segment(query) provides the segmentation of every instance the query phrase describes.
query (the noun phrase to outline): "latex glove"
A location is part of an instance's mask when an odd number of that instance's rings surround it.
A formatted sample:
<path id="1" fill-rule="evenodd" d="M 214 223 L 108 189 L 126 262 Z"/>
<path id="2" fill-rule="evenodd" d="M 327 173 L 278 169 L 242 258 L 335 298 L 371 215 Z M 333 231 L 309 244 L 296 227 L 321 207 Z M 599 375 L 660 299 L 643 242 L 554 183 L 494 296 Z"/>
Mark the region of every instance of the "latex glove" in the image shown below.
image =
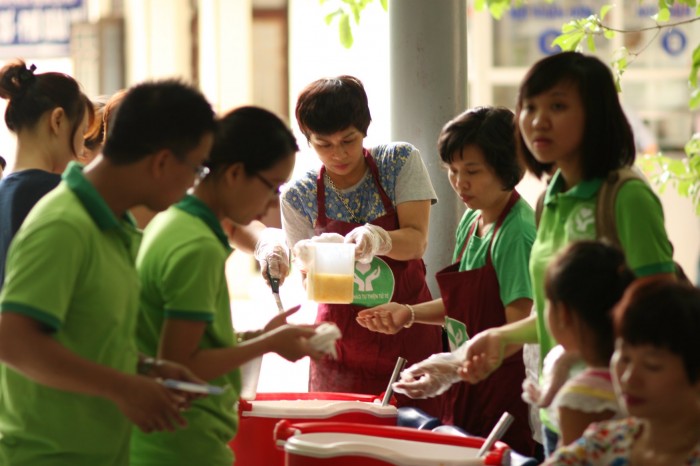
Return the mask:
<path id="1" fill-rule="evenodd" d="M 365 264 L 370 263 L 375 256 L 380 255 L 384 255 L 390 252 L 392 248 L 392 241 L 387 231 L 378 226 L 370 224 L 366 224 L 350 231 L 345 237 L 345 243 L 356 243 L 355 256 L 357 261 Z"/>
<path id="2" fill-rule="evenodd" d="M 399 381 L 394 383 L 392 387 L 395 392 L 404 394 L 412 398 L 430 398 L 440 395 L 449 389 L 451 385 L 461 380 L 458 374 L 458 369 L 461 367 L 462 359 L 456 355 L 448 352 L 435 354 L 424 360 L 411 366 L 402 372 Z"/>
<path id="3" fill-rule="evenodd" d="M 523 388 L 522 399 L 528 403 L 541 408 L 549 407 L 558 391 L 566 382 L 569 378 L 572 367 L 582 359 L 577 352 L 566 352 L 561 345 L 557 345 L 548 353 L 543 362 L 542 376 L 542 384 L 540 385 L 530 379 L 525 379 L 523 383 Z"/>
<path id="4" fill-rule="evenodd" d="M 270 278 L 278 280 L 280 286 L 284 281 L 285 277 L 289 274 L 290 264 L 290 260 L 284 232 L 280 229 L 274 228 L 265 228 L 260 234 L 255 247 L 254 256 L 259 262 L 263 278 L 270 284 Z"/>
<path id="5" fill-rule="evenodd" d="M 314 243 L 342 243 L 346 239 L 341 235 L 334 233 L 324 233 L 305 240 L 301 240 L 296 243 L 292 249 L 294 257 L 294 263 L 300 270 L 304 271 L 308 270 L 308 266 L 312 259 L 312 254 L 310 245 Z"/>

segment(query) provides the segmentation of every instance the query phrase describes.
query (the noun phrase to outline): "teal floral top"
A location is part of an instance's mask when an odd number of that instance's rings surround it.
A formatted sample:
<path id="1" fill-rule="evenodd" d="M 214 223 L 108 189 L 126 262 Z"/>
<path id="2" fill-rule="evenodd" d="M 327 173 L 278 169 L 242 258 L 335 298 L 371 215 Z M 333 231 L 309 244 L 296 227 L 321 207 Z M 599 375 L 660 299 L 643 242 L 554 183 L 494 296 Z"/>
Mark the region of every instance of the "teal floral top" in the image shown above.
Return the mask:
<path id="1" fill-rule="evenodd" d="M 591 424 L 580 439 L 567 446 L 558 449 L 545 461 L 544 465 L 571 466 L 625 466 L 630 464 L 629 457 L 635 441 L 641 432 L 642 426 L 641 421 L 635 418 L 626 418 L 624 419 Z M 688 466 L 700 465 L 700 438 L 698 442 L 687 458 L 683 465 Z"/>

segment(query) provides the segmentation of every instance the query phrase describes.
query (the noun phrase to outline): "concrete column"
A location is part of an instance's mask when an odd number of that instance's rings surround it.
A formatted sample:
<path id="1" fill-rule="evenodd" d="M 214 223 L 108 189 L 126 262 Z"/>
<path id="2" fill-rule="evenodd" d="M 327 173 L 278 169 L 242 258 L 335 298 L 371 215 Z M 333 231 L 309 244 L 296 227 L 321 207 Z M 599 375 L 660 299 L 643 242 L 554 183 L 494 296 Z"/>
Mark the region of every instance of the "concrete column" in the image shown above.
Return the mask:
<path id="1" fill-rule="evenodd" d="M 187 81 L 192 80 L 191 52 L 192 48 L 191 25 L 193 11 L 189 0 L 125 0 L 124 7 L 126 46 L 127 86 L 149 79 L 162 78 L 181 78 Z"/>
<path id="2" fill-rule="evenodd" d="M 410 142 L 419 149 L 440 201 L 431 208 L 429 247 L 424 257 L 428 272 L 428 283 L 434 297 L 439 297 L 439 290 L 433 274 L 451 263 L 454 246 L 454 234 L 463 210 L 462 204 L 452 190 L 447 179 L 437 152 L 437 138 L 442 127 L 447 121 L 466 109 L 467 97 L 466 0 L 397 0 L 389 2 L 391 66 L 391 126 L 392 140 Z"/>
<path id="3" fill-rule="evenodd" d="M 225 112 L 237 106 L 251 103 L 252 99 L 252 0 L 198 0 L 199 16 L 199 80 L 200 88 L 219 112 Z"/>

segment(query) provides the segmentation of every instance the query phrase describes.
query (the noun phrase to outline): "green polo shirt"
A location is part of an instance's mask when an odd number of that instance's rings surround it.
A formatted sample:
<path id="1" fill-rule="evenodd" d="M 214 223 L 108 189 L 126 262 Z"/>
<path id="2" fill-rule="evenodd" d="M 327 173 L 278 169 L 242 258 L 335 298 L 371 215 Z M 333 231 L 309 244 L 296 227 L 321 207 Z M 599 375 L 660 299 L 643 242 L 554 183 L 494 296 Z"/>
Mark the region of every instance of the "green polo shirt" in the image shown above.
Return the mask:
<path id="1" fill-rule="evenodd" d="M 531 248 L 535 238 L 536 230 L 533 210 L 525 200 L 521 198 L 513 206 L 497 232 L 491 248 L 492 260 L 499 284 L 499 296 L 504 307 L 520 298 L 532 299 L 531 283 L 528 268 Z M 476 269 L 485 266 L 493 231 L 492 227 L 484 236 L 480 237 L 476 233 L 470 237 L 462 255 L 459 270 L 463 271 Z M 463 216 L 456 233 L 456 246 L 452 261 L 457 261 L 462 251 L 465 240 L 472 226 L 478 219 L 480 215 L 480 210 L 468 210 Z"/>
<path id="2" fill-rule="evenodd" d="M 231 321 L 230 301 L 225 273 L 225 263 L 231 251 L 227 238 L 216 216 L 204 203 L 194 196 L 187 196 L 181 202 L 155 217 L 145 230 L 143 243 L 137 259 L 137 266 L 142 283 L 141 307 L 138 326 L 138 341 L 140 350 L 145 354 L 156 356 L 158 349 L 161 329 L 165 319 L 179 319 L 206 322 L 206 328 L 199 345 L 203 349 L 232 347 L 236 344 L 234 328 Z M 200 464 L 230 466 L 233 462 L 233 455 L 227 444 L 237 432 L 238 418 L 236 408 L 241 385 L 240 370 L 236 370 L 209 382 L 213 384 L 232 387 L 222 395 L 205 397 L 195 401 L 190 409 L 184 413 L 189 425 L 174 432 L 144 434 L 138 429 L 133 429 L 131 451 L 131 466 L 167 466 Z"/>
<path id="3" fill-rule="evenodd" d="M 546 190 L 543 210 L 530 260 L 530 272 L 533 283 L 534 300 L 537 313 L 537 329 L 541 350 L 541 362 L 556 343 L 547 330 L 544 313 L 546 300 L 544 288 L 545 271 L 548 264 L 566 245 L 577 240 L 596 240 L 596 206 L 598 193 L 603 180 L 599 178 L 583 181 L 563 193 L 564 181 L 558 170 Z M 615 200 L 615 215 L 618 234 L 628 265 L 638 277 L 662 273 L 672 273 L 676 270 L 672 257 L 672 248 L 665 231 L 663 211 L 660 201 L 647 184 L 640 180 L 631 180 L 622 185 Z"/>
<path id="4" fill-rule="evenodd" d="M 66 170 L 58 187 L 39 201 L 27 217 L 12 243 L 8 253 L 6 281 L 0 296 L 0 312 L 21 314 L 41 322 L 60 344 L 82 357 L 123 372 L 135 373 L 137 350 L 134 335 L 138 307 L 139 285 L 134 263 L 141 236 L 130 218 L 117 219 L 93 185 L 83 177 L 81 165 L 71 163 Z M 0 364 L 0 434 L 0 464 L 17 466 L 28 465 L 72 466 L 127 465 L 131 424 L 116 406 L 105 399 L 54 389 L 30 380 L 9 367 Z"/>

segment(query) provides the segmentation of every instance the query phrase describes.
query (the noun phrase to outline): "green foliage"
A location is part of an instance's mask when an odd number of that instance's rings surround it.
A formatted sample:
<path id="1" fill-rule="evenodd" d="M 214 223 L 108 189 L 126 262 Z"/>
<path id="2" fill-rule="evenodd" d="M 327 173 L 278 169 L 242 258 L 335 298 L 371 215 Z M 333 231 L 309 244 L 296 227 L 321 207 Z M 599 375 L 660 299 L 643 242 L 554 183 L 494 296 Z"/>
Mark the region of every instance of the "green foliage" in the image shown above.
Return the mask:
<path id="1" fill-rule="evenodd" d="M 700 133 L 696 133 L 685 146 L 685 158 L 671 158 L 660 153 L 655 155 L 646 156 L 637 161 L 641 168 L 662 194 L 670 184 L 681 196 L 690 198 L 695 206 L 695 213 L 700 217 Z"/>
<path id="2" fill-rule="evenodd" d="M 333 22 L 337 22 L 340 43 L 346 48 L 351 48 L 354 42 L 353 27 L 353 23 L 359 26 L 362 11 L 370 4 L 376 0 L 319 0 L 320 4 L 328 8 L 330 12 L 326 14 L 325 19 L 326 24 L 330 26 Z M 388 9 L 388 0 L 378 0 L 381 6 L 386 12 Z"/>

